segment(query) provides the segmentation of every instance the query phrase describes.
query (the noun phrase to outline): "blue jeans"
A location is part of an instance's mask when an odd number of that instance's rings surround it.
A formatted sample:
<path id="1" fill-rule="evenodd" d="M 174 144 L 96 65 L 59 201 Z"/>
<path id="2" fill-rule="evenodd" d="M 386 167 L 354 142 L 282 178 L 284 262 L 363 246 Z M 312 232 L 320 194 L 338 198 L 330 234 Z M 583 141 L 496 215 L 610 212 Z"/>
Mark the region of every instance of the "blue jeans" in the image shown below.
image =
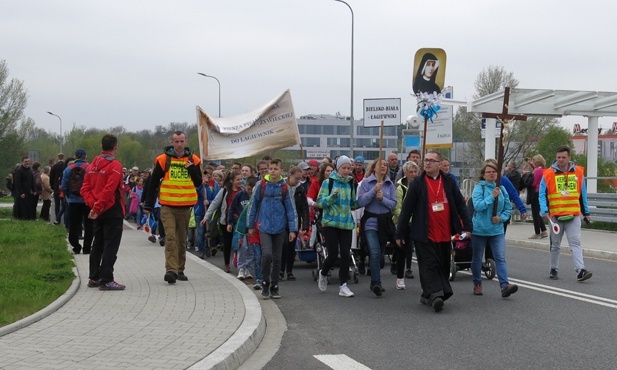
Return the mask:
<path id="1" fill-rule="evenodd" d="M 482 261 L 487 244 L 491 247 L 496 267 L 496 271 L 500 285 L 502 288 L 508 283 L 507 268 L 505 257 L 505 233 L 493 236 L 484 236 L 472 235 L 472 243 L 473 254 L 471 267 L 474 285 L 482 284 Z"/>
<path id="2" fill-rule="evenodd" d="M 197 247 L 197 251 L 200 253 L 204 253 L 205 251 L 205 245 L 206 241 L 204 239 L 204 228 L 201 224 L 202 219 L 203 221 L 204 215 L 194 215 L 196 226 L 195 230 L 196 234 L 196 238 L 195 242 Z"/>
<path id="3" fill-rule="evenodd" d="M 253 258 L 254 272 L 254 278 L 257 280 L 262 280 L 261 263 L 262 256 L 261 245 L 258 243 L 251 243 L 250 245 L 252 249 L 254 260 Z"/>
<path id="4" fill-rule="evenodd" d="M 365 230 L 365 234 L 367 245 L 369 250 L 369 254 L 371 274 L 371 285 L 381 285 L 381 274 L 382 260 L 384 257 L 385 249 L 385 245 L 381 245 L 379 241 L 379 234 L 377 230 Z"/>

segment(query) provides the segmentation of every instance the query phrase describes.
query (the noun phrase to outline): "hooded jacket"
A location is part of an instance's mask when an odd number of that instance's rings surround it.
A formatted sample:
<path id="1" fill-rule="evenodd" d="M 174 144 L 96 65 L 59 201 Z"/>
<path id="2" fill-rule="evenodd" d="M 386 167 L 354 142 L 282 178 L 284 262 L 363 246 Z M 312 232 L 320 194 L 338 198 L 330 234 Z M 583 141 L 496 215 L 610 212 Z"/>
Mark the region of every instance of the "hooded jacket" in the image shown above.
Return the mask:
<path id="1" fill-rule="evenodd" d="M 84 159 L 76 159 L 71 165 L 67 165 L 64 171 L 62 176 L 61 187 L 63 192 L 67 198 L 67 203 L 84 203 L 83 195 L 79 194 L 75 194 L 69 190 L 69 175 L 71 171 L 74 167 L 83 167 L 87 174 L 89 165 Z"/>
<path id="2" fill-rule="evenodd" d="M 504 224 L 510 217 L 512 208 L 508 194 L 504 186 L 500 186 L 501 193 L 497 199 L 493 197 L 492 192 L 496 187 L 496 183 L 482 180 L 475 187 L 472 193 L 473 204 L 475 211 L 472 216 L 473 228 L 472 235 L 485 236 L 492 236 L 504 234 Z M 497 200 L 497 214 L 500 218 L 500 223 L 494 223 L 491 222 L 495 200 Z"/>
<path id="3" fill-rule="evenodd" d="M 353 230 L 356 224 L 351 211 L 358 208 L 358 206 L 355 195 L 355 183 L 352 183 L 352 177 L 342 177 L 334 170 L 329 177 L 330 180 L 325 180 L 321 186 L 316 203 L 318 207 L 323 210 L 321 223 L 325 227 L 330 227 L 348 230 Z M 329 190 L 329 182 L 332 181 L 332 191 Z M 338 194 L 335 194 L 335 189 L 339 190 Z"/>
<path id="4" fill-rule="evenodd" d="M 104 152 L 100 155 L 95 157 L 89 166 L 80 192 L 86 204 L 94 213 L 99 214 L 99 218 L 123 218 L 126 210 L 124 199 L 122 164 L 117 160 L 108 152 Z"/>
<path id="5" fill-rule="evenodd" d="M 266 185 L 262 199 L 261 192 L 262 181 L 259 181 L 254 188 L 247 220 L 247 229 L 254 229 L 257 221 L 259 224 L 258 228 L 261 233 L 272 234 L 284 233 L 287 229 L 294 233 L 298 231 L 298 224 L 297 215 L 294 202 L 293 203 L 291 188 L 286 192 L 287 196 L 283 199 L 282 192 L 282 188 L 285 181 L 281 176 L 277 182 L 270 182 L 270 175 L 265 175 Z"/>
<path id="6" fill-rule="evenodd" d="M 548 200 L 549 196 L 557 196 L 558 199 L 560 195 L 554 194 L 550 194 L 551 190 L 547 187 L 547 179 L 552 176 L 553 183 L 556 175 L 563 175 L 563 172 L 560 170 L 555 161 L 548 169 L 544 170 L 542 178 L 539 185 L 539 196 L 540 214 L 544 215 L 549 212 L 549 208 L 550 204 Z M 584 168 L 581 166 L 577 166 L 570 160 L 567 173 L 574 178 L 580 188 L 576 190 L 580 192 L 579 201 L 580 213 L 584 216 L 590 216 L 587 194 L 586 182 L 584 178 Z M 570 213 L 576 215 L 580 214 L 577 212 L 562 212 L 561 214 L 566 214 Z M 556 204 L 559 201 L 555 200 Z"/>

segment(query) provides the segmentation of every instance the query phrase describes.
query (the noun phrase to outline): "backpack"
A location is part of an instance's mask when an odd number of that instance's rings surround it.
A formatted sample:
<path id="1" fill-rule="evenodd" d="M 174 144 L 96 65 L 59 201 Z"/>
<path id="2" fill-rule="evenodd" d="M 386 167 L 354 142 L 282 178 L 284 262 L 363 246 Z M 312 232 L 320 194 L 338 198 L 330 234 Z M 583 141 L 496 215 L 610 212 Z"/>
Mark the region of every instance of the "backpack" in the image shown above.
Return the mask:
<path id="1" fill-rule="evenodd" d="M 282 186 L 281 196 L 282 194 L 281 200 L 284 205 L 288 192 L 288 185 L 286 181 Z M 265 192 L 267 182 L 266 178 L 261 180 L 260 189 L 260 199 L 263 199 Z"/>
<path id="2" fill-rule="evenodd" d="M 70 165 L 71 169 L 68 174 L 68 187 L 70 194 L 80 196 L 80 192 L 86 173 L 87 165 L 81 166 L 77 166 L 74 164 Z"/>

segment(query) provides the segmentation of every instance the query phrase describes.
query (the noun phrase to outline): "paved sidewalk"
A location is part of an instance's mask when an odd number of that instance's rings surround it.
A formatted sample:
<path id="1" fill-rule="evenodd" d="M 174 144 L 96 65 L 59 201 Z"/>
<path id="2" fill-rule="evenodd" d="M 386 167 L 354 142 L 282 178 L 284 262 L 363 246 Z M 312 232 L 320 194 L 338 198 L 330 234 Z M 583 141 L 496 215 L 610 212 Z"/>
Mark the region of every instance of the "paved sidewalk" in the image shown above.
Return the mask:
<path id="1" fill-rule="evenodd" d="M 259 301 L 251 289 L 227 273 L 187 252 L 186 274 L 189 278 L 188 282 L 179 281 L 173 286 L 164 281 L 164 248 L 149 242 L 144 232 L 125 228 L 114 275 L 117 281 L 127 286 L 125 291 L 100 291 L 86 286 L 88 279 L 88 255 L 75 255 L 78 277 L 67 293 L 47 308 L 21 321 L 0 329 L 0 368 L 21 369 L 109 369 L 114 368 L 149 369 L 192 368 L 197 369 L 224 368 L 237 368 L 245 361 L 260 343 L 266 329 Z"/>
<path id="2" fill-rule="evenodd" d="M 613 232 L 582 229 L 581 234 L 583 253 L 585 257 L 598 258 L 617 261 L 617 233 Z M 514 222 L 508 226 L 506 234 L 506 241 L 508 245 L 544 250 L 549 251 L 549 238 L 537 239 L 527 239 L 534 234 L 533 223 L 528 223 Z M 570 252 L 568 245 L 567 235 L 562 238 L 562 245 L 561 252 L 569 255 Z M 547 226 L 548 233 L 551 229 Z"/>

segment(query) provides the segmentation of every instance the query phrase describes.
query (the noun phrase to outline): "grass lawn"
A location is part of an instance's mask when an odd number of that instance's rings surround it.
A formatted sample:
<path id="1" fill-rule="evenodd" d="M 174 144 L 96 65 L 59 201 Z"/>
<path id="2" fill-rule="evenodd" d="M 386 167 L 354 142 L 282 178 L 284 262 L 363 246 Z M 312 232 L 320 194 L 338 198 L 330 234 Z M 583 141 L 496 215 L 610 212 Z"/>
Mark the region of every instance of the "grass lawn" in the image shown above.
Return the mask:
<path id="1" fill-rule="evenodd" d="M 11 205 L 14 201 L 13 197 L 9 196 L 2 196 L 4 197 L 0 197 L 0 203 L 11 203 Z"/>
<path id="2" fill-rule="evenodd" d="M 0 225 L 0 326 L 4 326 L 36 312 L 48 305 L 66 292 L 75 277 L 72 271 L 74 263 L 65 238 L 65 229 L 56 227 L 45 222 L 27 221 L 1 220 Z M 0 208 L 0 219 L 4 218 L 5 210 Z"/>

